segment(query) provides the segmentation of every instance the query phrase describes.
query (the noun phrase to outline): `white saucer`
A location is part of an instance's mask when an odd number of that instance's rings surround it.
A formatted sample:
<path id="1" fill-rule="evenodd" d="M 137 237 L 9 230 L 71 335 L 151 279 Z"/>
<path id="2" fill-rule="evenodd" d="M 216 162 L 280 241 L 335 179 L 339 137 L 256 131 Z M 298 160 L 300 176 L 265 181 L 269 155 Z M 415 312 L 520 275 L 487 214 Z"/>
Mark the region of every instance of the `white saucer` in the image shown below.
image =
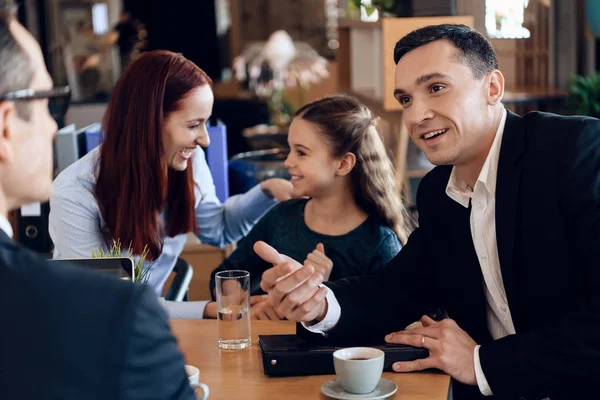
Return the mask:
<path id="1" fill-rule="evenodd" d="M 346 392 L 339 383 L 337 379 L 330 380 L 322 385 L 321 390 L 323 394 L 331 398 L 343 400 L 364 399 L 374 400 L 379 399 L 383 399 L 394 394 L 398 388 L 397 384 L 382 377 L 374 390 L 375 391 L 365 394 L 354 394 Z"/>

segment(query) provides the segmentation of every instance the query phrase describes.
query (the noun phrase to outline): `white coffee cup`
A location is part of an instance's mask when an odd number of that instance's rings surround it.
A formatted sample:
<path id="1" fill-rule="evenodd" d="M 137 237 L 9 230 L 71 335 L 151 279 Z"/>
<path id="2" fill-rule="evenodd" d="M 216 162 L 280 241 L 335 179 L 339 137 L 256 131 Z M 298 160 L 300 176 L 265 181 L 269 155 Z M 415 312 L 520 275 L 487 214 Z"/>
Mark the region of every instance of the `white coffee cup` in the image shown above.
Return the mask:
<path id="1" fill-rule="evenodd" d="M 190 385 L 194 391 L 195 394 L 198 389 L 203 391 L 202 397 L 197 395 L 197 399 L 202 400 L 207 400 L 209 395 L 209 389 L 207 385 L 203 383 L 199 382 L 199 376 L 200 372 L 198 368 L 190 365 L 185 365 L 185 370 L 187 374 Z"/>
<path id="2" fill-rule="evenodd" d="M 383 370 L 385 356 L 384 352 L 378 349 L 366 347 L 356 347 L 354 348 L 347 348 L 338 350 L 333 353 L 335 372 L 343 389 L 347 392 L 355 394 L 366 394 L 371 392 L 375 389 L 381 378 Z"/>

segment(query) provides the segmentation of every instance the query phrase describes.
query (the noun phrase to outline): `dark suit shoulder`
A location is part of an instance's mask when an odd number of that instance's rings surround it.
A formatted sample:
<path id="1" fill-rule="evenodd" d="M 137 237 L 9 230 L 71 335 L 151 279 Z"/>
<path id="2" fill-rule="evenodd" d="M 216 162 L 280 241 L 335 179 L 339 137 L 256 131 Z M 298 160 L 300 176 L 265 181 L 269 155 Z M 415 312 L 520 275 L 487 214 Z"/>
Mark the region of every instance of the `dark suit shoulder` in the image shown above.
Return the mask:
<path id="1" fill-rule="evenodd" d="M 576 115 L 572 116 L 567 116 L 544 112 L 534 111 L 526 114 L 522 117 L 524 122 L 528 124 L 532 124 L 543 123 L 551 125 L 556 123 L 561 124 L 579 124 L 586 120 L 598 120 L 592 117 L 586 116 L 580 116 Z"/>
<path id="2" fill-rule="evenodd" d="M 123 366 L 121 370 L 120 385 L 122 398 L 129 399 L 154 399 L 191 400 L 196 399 L 190 387 L 184 367 L 184 358 L 178 348 L 176 339 L 171 332 L 164 309 L 156 302 L 156 295 L 150 290 L 144 290 L 139 300 L 134 302 L 135 306 L 130 308 L 130 315 L 126 319 L 125 328 L 127 332 Z"/>
<path id="3" fill-rule="evenodd" d="M 555 140 L 567 140 L 571 141 L 579 135 L 586 131 L 586 126 L 598 126 L 600 122 L 598 119 L 586 116 L 564 116 L 550 113 L 538 112 L 531 112 L 523 116 L 522 120 L 525 125 L 525 130 L 529 140 L 538 140 L 547 143 L 554 143 Z M 596 131 L 595 135 L 600 137 L 600 131 Z"/>
<path id="4" fill-rule="evenodd" d="M 3 321 L 12 329 L 0 331 L 0 370 L 15 372 L 0 378 L 0 386 L 7 389 L 3 392 L 20 391 L 23 398 L 64 398 L 64 387 L 69 387 L 72 394 L 69 398 L 103 399 L 108 398 L 119 398 L 121 375 L 124 363 L 124 356 L 132 335 L 134 316 L 143 304 L 156 310 L 159 306 L 154 298 L 154 294 L 149 288 L 64 262 L 49 262 L 33 252 L 15 245 L 6 238 L 0 238 L 0 304 L 11 305 L 3 310 Z M 33 375 L 42 377 L 37 386 L 26 386 L 22 379 Z M 36 359 L 36 363 L 31 364 L 30 359 Z"/>
<path id="5" fill-rule="evenodd" d="M 538 157 L 567 165 L 575 164 L 585 154 L 596 152 L 600 149 L 600 120 L 591 117 L 579 116 L 562 116 L 554 114 L 537 112 L 530 112 L 523 117 L 525 137 L 525 146 L 526 152 L 531 159 L 538 159 Z"/>
<path id="6" fill-rule="evenodd" d="M 77 266 L 73 262 L 59 261 L 49 261 L 42 258 L 37 254 L 27 249 L 3 241 L 0 245 L 0 274 L 3 278 L 0 286 L 11 285 L 7 290 L 17 290 L 27 292 L 41 300 L 48 297 L 56 299 L 56 301 L 77 298 L 77 301 L 69 306 L 76 309 L 78 302 L 82 308 L 88 303 L 96 304 L 98 298 L 103 298 L 106 303 L 126 304 L 130 302 L 136 291 L 142 290 L 137 285 L 133 285 L 129 282 L 117 280 L 113 277 Z M 55 303 L 51 301 L 42 303 L 39 307 L 50 307 Z"/>
<path id="7" fill-rule="evenodd" d="M 122 343 L 126 334 L 124 325 L 128 315 L 142 299 L 143 292 L 149 289 L 142 285 L 134 284 L 129 281 L 122 281 L 108 275 L 78 266 L 72 262 L 45 260 L 35 253 L 12 243 L 1 241 L 0 246 L 0 299 L 12 304 L 8 317 L 23 323 L 16 325 L 44 331 L 64 331 L 66 335 L 64 345 L 77 347 L 78 343 L 85 347 L 84 342 L 70 341 L 66 338 L 73 334 L 69 327 L 76 326 L 82 336 L 88 335 L 87 340 L 102 343 L 106 341 L 106 332 L 112 332 L 113 343 Z"/>
<path id="8" fill-rule="evenodd" d="M 437 195 L 444 195 L 453 166 L 451 165 L 442 165 L 434 168 L 423 177 L 419 185 L 417 196 L 417 203 L 424 199 Z"/>

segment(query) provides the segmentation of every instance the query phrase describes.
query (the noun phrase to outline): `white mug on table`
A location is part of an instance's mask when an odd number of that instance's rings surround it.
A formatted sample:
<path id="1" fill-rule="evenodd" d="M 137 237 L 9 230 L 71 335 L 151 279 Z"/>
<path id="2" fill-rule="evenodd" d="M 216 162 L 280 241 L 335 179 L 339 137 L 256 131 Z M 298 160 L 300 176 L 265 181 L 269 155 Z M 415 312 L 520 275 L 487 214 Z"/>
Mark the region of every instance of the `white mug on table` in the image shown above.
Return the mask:
<path id="1" fill-rule="evenodd" d="M 198 368 L 190 365 L 185 365 L 185 370 L 187 374 L 190 385 L 194 391 L 195 394 L 199 388 L 203 392 L 202 396 L 196 395 L 198 400 L 207 400 L 209 395 L 209 389 L 207 385 L 203 383 L 199 382 L 199 376 L 200 372 Z"/>

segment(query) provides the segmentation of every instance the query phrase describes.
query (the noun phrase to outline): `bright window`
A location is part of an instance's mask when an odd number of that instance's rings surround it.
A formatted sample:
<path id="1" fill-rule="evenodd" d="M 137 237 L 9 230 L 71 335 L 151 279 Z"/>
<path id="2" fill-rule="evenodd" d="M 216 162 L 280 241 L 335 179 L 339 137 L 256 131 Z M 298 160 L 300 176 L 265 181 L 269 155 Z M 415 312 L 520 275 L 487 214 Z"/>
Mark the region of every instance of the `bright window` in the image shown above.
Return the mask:
<path id="1" fill-rule="evenodd" d="M 486 28 L 488 36 L 492 38 L 529 38 L 530 34 L 529 30 L 523 27 L 524 15 L 525 10 L 529 4 L 529 0 L 486 0 Z"/>
<path id="2" fill-rule="evenodd" d="M 108 12 L 108 5 L 105 3 L 98 3 L 93 5 L 92 6 L 92 12 L 93 30 L 95 34 L 100 35 L 107 33 L 109 29 Z"/>

